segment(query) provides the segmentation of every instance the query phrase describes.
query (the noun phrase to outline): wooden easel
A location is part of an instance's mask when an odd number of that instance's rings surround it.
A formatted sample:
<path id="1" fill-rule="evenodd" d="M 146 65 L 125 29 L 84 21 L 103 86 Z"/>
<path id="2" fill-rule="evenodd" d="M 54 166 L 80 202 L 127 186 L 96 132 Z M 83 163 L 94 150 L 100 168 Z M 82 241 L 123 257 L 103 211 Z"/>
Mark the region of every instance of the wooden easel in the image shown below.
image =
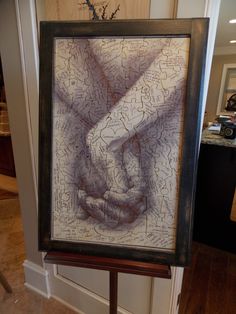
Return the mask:
<path id="1" fill-rule="evenodd" d="M 0 282 L 4 288 L 6 292 L 11 293 L 12 293 L 12 289 L 7 280 L 1 271 L 0 272 Z"/>
<path id="2" fill-rule="evenodd" d="M 77 267 L 97 269 L 102 270 L 106 270 L 110 272 L 110 314 L 117 314 L 117 308 L 118 304 L 117 300 L 118 292 L 118 272 L 126 273 L 156 277 L 163 278 L 171 278 L 171 271 L 169 266 L 158 264 L 142 262 L 126 260 L 122 259 L 117 259 L 102 257 L 83 255 L 71 253 L 48 252 L 44 259 L 47 263 L 63 265 Z"/>

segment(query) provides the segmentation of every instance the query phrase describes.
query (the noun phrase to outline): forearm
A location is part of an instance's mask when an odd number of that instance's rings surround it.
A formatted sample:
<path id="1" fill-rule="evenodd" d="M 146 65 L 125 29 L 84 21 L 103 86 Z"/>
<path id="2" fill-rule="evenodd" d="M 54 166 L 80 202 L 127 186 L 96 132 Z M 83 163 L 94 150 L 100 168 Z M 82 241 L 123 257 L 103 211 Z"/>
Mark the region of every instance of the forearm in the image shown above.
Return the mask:
<path id="1" fill-rule="evenodd" d="M 84 39 L 69 40 L 57 39 L 55 46 L 55 56 L 54 91 L 61 100 L 66 104 L 68 108 L 84 120 L 91 127 L 98 121 L 107 114 L 108 110 L 114 103 L 112 92 L 100 66 L 95 59 L 89 44 L 88 40 Z"/>
<path id="2" fill-rule="evenodd" d="M 160 117 L 170 110 L 173 110 L 178 103 L 183 101 L 184 94 L 183 83 L 186 76 L 186 68 L 183 68 L 169 83 L 168 89 L 165 85 L 168 83 L 161 79 L 155 84 L 149 81 L 145 77 L 146 73 L 141 77 L 127 93 L 110 111 L 105 117 L 103 117 L 95 127 L 91 129 L 87 137 L 87 142 L 89 146 L 96 145 L 103 148 L 104 151 L 114 152 L 118 151 L 123 144 L 137 133 L 142 131 L 159 117 Z M 147 71 L 157 75 L 155 62 L 150 67 Z M 147 98 L 141 93 L 144 85 L 149 91 L 150 96 Z"/>

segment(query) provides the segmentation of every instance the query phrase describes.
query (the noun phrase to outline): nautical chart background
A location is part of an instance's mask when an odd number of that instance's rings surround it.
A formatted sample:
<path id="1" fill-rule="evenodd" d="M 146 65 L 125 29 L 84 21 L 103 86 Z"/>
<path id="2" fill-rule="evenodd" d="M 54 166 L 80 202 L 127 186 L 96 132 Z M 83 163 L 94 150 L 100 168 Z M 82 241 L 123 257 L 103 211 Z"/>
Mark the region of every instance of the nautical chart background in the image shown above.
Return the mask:
<path id="1" fill-rule="evenodd" d="M 53 136 L 52 217 L 52 239 L 67 241 L 97 243 L 139 247 L 170 251 L 175 251 L 178 198 L 179 175 L 181 164 L 181 141 L 183 130 L 183 114 L 189 51 L 189 38 L 135 37 L 88 38 L 56 38 L 54 46 Z"/>

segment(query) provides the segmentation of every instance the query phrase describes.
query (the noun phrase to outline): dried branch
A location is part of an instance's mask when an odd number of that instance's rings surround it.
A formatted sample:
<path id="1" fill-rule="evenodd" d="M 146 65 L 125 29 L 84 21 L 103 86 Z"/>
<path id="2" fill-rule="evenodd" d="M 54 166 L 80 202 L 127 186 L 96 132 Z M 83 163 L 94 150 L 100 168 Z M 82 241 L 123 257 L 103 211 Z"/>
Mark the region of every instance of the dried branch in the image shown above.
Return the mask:
<path id="1" fill-rule="evenodd" d="M 120 3 L 117 7 L 116 10 L 112 13 L 110 17 L 108 18 L 106 14 L 108 6 L 108 2 L 106 5 L 102 6 L 102 12 L 101 16 L 98 14 L 95 8 L 95 5 L 90 2 L 92 1 L 88 0 L 83 0 L 86 1 L 79 4 L 82 5 L 86 5 L 91 12 L 92 10 L 92 12 L 93 15 L 92 20 L 105 20 L 109 19 L 111 20 L 116 17 L 117 13 L 120 9 Z"/>
<path id="2" fill-rule="evenodd" d="M 106 10 L 108 6 L 108 4 L 104 5 L 106 6 L 102 6 L 102 13 L 101 18 L 102 20 L 106 20 L 107 19 L 106 16 Z"/>
<path id="3" fill-rule="evenodd" d="M 88 6 L 89 10 L 92 11 L 93 17 L 92 19 L 95 20 L 99 20 L 99 17 L 94 6 L 91 2 L 90 0 L 84 0 L 87 2 L 83 3 Z"/>
<path id="4" fill-rule="evenodd" d="M 117 12 L 120 10 L 120 4 L 119 4 L 116 9 L 111 15 L 109 19 L 111 20 L 116 17 Z"/>

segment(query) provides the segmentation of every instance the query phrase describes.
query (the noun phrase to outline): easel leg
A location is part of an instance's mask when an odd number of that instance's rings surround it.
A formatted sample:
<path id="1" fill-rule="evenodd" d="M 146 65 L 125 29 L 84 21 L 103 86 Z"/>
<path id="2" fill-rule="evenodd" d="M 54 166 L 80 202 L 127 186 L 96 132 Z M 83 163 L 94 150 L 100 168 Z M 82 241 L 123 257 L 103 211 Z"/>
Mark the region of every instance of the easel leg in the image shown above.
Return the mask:
<path id="1" fill-rule="evenodd" d="M 12 291 L 11 287 L 7 281 L 5 277 L 2 273 L 1 271 L 0 273 L 0 282 L 6 291 L 6 292 L 11 293 L 12 293 Z"/>
<path id="2" fill-rule="evenodd" d="M 118 285 L 118 272 L 114 271 L 110 271 L 110 314 L 117 314 L 117 307 Z"/>

